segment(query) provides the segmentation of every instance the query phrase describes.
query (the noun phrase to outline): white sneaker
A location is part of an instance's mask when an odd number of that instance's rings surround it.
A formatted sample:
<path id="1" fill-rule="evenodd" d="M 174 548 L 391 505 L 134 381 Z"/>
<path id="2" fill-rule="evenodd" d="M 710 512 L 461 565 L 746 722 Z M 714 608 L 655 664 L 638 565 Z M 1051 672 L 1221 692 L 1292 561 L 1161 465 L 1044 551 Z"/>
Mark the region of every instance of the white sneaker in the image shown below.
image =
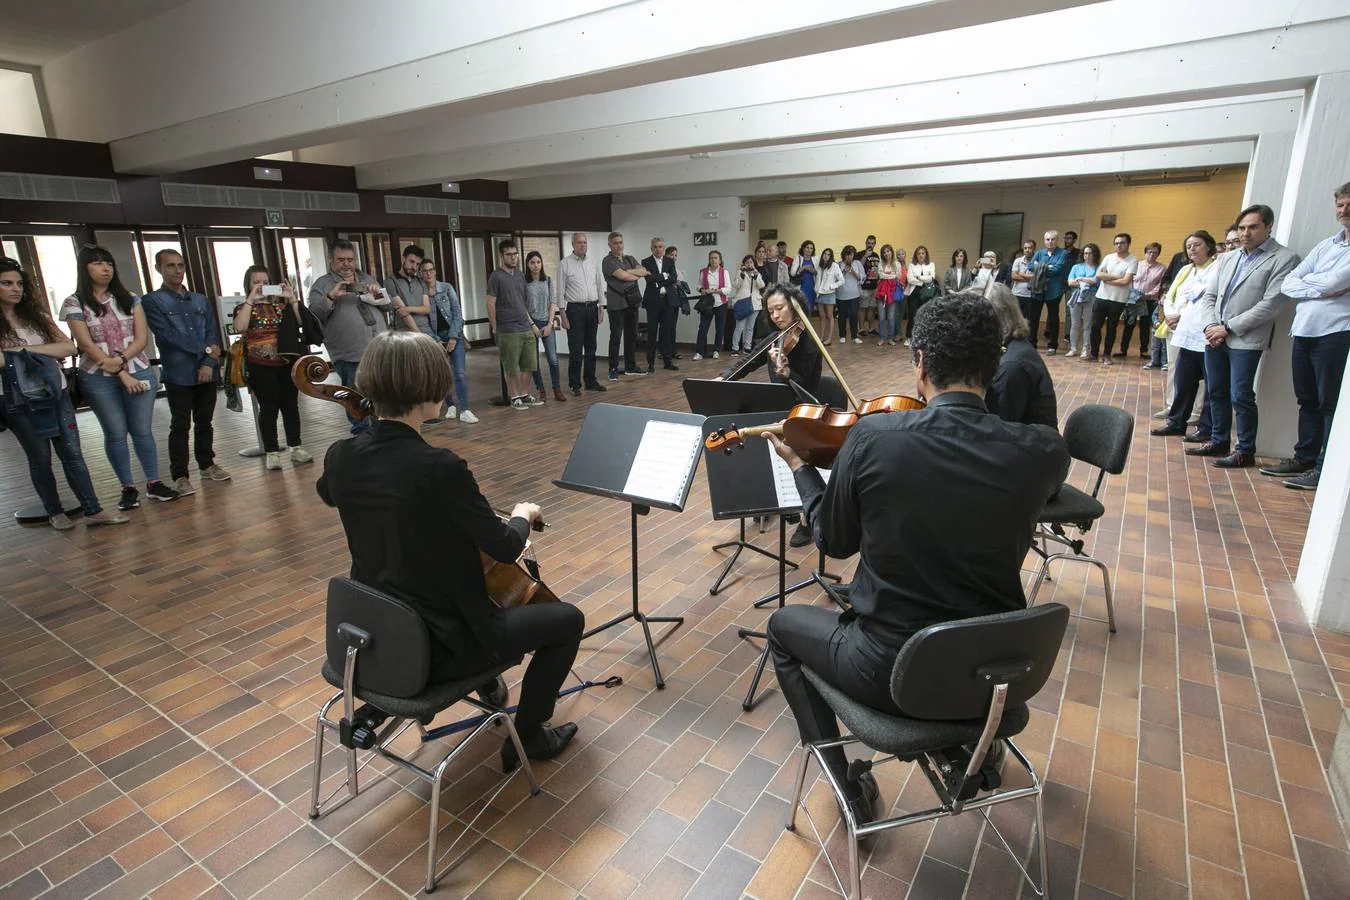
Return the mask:
<path id="1" fill-rule="evenodd" d="M 530 407 L 537 407 L 545 405 L 545 402 L 532 394 L 527 394 L 522 398 L 525 404 Z"/>
<path id="2" fill-rule="evenodd" d="M 855 337 L 853 341 L 854 345 L 859 345 L 863 343 L 862 339 L 858 337 Z"/>
<path id="3" fill-rule="evenodd" d="M 718 351 L 713 351 L 711 358 L 715 360 L 718 359 L 720 355 Z"/>
<path id="4" fill-rule="evenodd" d="M 512 398 L 510 405 L 514 410 L 524 410 L 528 409 L 525 400 L 521 397 Z"/>
<path id="5" fill-rule="evenodd" d="M 291 457 L 293 464 L 301 464 L 313 462 L 313 456 L 300 445 L 291 448 Z"/>
<path id="6" fill-rule="evenodd" d="M 468 424 L 475 424 L 479 422 L 479 418 L 468 409 L 465 409 L 459 413 L 459 421 Z"/>
<path id="7" fill-rule="evenodd" d="M 703 359 L 703 355 L 699 353 L 695 353 L 692 358 L 693 361 L 699 361 Z"/>
<path id="8" fill-rule="evenodd" d="M 451 420 L 456 419 L 459 415 L 457 408 L 453 404 L 447 407 L 444 417 L 447 420 Z"/>
<path id="9" fill-rule="evenodd" d="M 265 466 L 266 470 L 279 470 L 282 468 L 280 452 L 273 451 L 266 453 Z"/>

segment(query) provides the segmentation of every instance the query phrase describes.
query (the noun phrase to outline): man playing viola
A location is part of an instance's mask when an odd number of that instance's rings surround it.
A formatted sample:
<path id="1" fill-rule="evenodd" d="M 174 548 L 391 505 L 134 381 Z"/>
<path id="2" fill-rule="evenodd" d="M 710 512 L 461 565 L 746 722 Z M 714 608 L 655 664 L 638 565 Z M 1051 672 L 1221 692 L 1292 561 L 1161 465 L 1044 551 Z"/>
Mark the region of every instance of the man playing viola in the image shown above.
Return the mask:
<path id="1" fill-rule="evenodd" d="M 967 291 L 928 301 L 917 315 L 911 338 L 919 392 L 928 405 L 924 410 L 869 415 L 851 429 L 836 459 L 828 484 L 777 436 L 767 438 L 793 471 L 807 524 L 820 548 L 837 559 L 861 554 L 850 594 L 852 609 L 841 614 L 820 607 L 790 606 L 775 611 L 767 626 L 779 684 L 795 716 L 803 743 L 840 736 L 834 713 L 802 673 L 803 664 L 853 698 L 884 712 L 899 714 L 890 693 L 891 672 L 902 644 L 924 626 L 1026 607 L 1019 569 L 1030 547 L 1039 512 L 1067 476 L 1070 458 L 1063 438 L 1051 427 L 1005 422 L 985 408 L 984 397 L 1002 353 L 1002 330 L 992 305 L 977 292 Z M 870 772 L 850 781 L 842 749 L 825 753 L 859 824 L 876 818 L 879 792 Z"/>
<path id="2" fill-rule="evenodd" d="M 522 683 L 515 728 L 530 759 L 548 759 L 559 755 L 578 730 L 574 723 L 548 727 L 559 690 L 577 654 L 584 623 L 583 613 L 571 604 L 558 602 L 499 609 L 488 598 L 480 552 L 506 564 L 518 560 L 532 524 L 543 521 L 539 505 L 517 503 L 508 522 L 501 520 L 482 495 L 466 462 L 448 449 L 432 447 L 420 436 L 420 423 L 436 418 L 453 380 L 438 341 L 414 330 L 376 334 L 361 358 L 355 379 L 357 390 L 371 402 L 379 421 L 365 433 L 330 446 L 317 490 L 324 502 L 339 509 L 352 559 L 351 579 L 407 602 L 422 616 L 432 637 L 431 681 L 447 681 L 481 672 L 503 659 L 533 652 Z M 500 680 L 479 689 L 489 703 L 505 705 L 505 685 Z M 520 762 L 509 737 L 500 752 L 504 771 L 511 772 Z"/>

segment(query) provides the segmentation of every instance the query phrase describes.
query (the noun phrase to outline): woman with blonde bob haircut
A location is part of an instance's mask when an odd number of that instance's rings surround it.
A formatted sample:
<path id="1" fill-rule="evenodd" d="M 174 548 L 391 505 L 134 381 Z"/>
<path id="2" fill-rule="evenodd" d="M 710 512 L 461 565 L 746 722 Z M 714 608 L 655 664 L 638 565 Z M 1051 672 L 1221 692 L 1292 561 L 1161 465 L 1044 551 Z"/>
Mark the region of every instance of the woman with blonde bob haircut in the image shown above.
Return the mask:
<path id="1" fill-rule="evenodd" d="M 380 421 L 360 435 L 331 444 L 317 489 L 322 500 L 339 510 L 352 558 L 351 579 L 409 603 L 426 622 L 431 639 L 430 682 L 446 682 L 473 676 L 503 661 L 533 653 L 521 685 L 516 727 L 527 757 L 541 760 L 559 756 L 578 731 L 574 722 L 550 727 L 558 692 L 574 661 L 584 627 L 584 615 L 566 601 L 499 609 L 489 598 L 483 575 L 482 554 L 507 564 L 519 559 L 532 525 L 543 522 L 540 506 L 526 502 L 516 504 L 508 521 L 496 513 L 481 492 L 467 463 L 450 449 L 429 445 L 419 433 L 422 422 L 436 418 L 453 381 L 442 345 L 422 332 L 399 331 L 376 334 L 362 357 L 356 375 L 356 388 L 370 400 Z M 478 688 L 486 703 L 503 707 L 509 696 L 501 677 Z M 508 773 L 520 765 L 515 745 L 507 737 L 501 751 L 502 767 Z"/>

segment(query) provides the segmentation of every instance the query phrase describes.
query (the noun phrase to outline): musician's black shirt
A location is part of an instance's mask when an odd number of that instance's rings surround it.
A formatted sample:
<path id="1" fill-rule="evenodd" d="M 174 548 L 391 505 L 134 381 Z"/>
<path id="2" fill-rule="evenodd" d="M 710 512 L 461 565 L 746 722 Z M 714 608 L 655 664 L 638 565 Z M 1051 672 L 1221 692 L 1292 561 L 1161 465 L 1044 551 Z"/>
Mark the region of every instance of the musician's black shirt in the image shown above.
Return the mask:
<path id="1" fill-rule="evenodd" d="M 951 392 L 937 396 L 924 410 L 866 416 L 850 432 L 833 467 L 828 487 L 814 468 L 803 465 L 795 475 L 807 522 L 827 554 L 840 558 L 861 554 L 850 600 L 864 627 L 895 647 L 929 624 L 1026 607 L 1019 569 L 1030 547 L 1038 513 L 1067 476 L 1070 459 L 1064 439 L 1050 427 L 1006 422 L 987 411 L 980 396 Z"/>
<path id="2" fill-rule="evenodd" d="M 1009 340 L 998 369 L 985 397 L 988 408 L 1006 421 L 1045 425 L 1058 429 L 1057 400 L 1052 380 L 1044 361 L 1028 340 Z"/>
<path id="3" fill-rule="evenodd" d="M 363 434 L 334 443 L 326 454 L 324 472 L 316 486 L 321 499 L 339 509 L 352 559 L 351 578 L 407 602 L 421 614 L 432 634 L 432 670 L 462 654 L 467 646 L 494 647 L 494 608 L 487 596 L 479 550 L 504 563 L 517 559 L 525 546 L 529 525 L 522 517 L 503 522 L 482 495 L 466 462 L 450 450 L 429 446 L 415 430 L 399 422 L 380 421 Z"/>
<path id="4" fill-rule="evenodd" d="M 822 360 L 818 349 L 808 335 L 801 334 L 792 350 L 787 355 L 789 376 L 786 380 L 779 376 L 770 363 L 768 349 L 771 344 L 780 337 L 780 332 L 774 329 L 759 342 L 750 353 L 749 363 L 734 362 L 727 370 L 723 377 L 727 380 L 739 380 L 762 366 L 768 365 L 770 380 L 776 383 L 794 383 L 813 396 L 817 394 L 822 372 Z"/>

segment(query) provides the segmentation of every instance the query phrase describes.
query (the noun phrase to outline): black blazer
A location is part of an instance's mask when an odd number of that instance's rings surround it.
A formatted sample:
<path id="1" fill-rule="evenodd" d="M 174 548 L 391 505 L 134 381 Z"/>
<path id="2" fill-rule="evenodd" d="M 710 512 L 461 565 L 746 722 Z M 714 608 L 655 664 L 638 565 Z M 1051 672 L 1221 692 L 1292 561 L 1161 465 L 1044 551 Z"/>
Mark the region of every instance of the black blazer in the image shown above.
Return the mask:
<path id="1" fill-rule="evenodd" d="M 517 560 L 526 542 L 528 523 L 519 517 L 503 522 L 484 499 L 466 462 L 450 450 L 428 445 L 416 431 L 398 422 L 380 421 L 362 435 L 331 444 L 316 488 L 324 502 L 339 509 L 352 561 L 350 578 L 409 603 L 424 618 L 432 637 L 432 672 L 450 667 L 467 654 L 481 659 L 480 648 L 490 651 L 498 645 L 497 609 L 487 597 L 479 549 L 502 563 Z"/>
<path id="2" fill-rule="evenodd" d="M 649 311 L 660 311 L 663 306 L 674 308 L 680 307 L 680 299 L 676 286 L 676 274 L 674 261 L 664 258 L 658 261 L 650 255 L 640 263 L 652 275 L 646 276 L 642 307 Z M 660 292 L 661 287 L 667 288 L 664 299 Z"/>

